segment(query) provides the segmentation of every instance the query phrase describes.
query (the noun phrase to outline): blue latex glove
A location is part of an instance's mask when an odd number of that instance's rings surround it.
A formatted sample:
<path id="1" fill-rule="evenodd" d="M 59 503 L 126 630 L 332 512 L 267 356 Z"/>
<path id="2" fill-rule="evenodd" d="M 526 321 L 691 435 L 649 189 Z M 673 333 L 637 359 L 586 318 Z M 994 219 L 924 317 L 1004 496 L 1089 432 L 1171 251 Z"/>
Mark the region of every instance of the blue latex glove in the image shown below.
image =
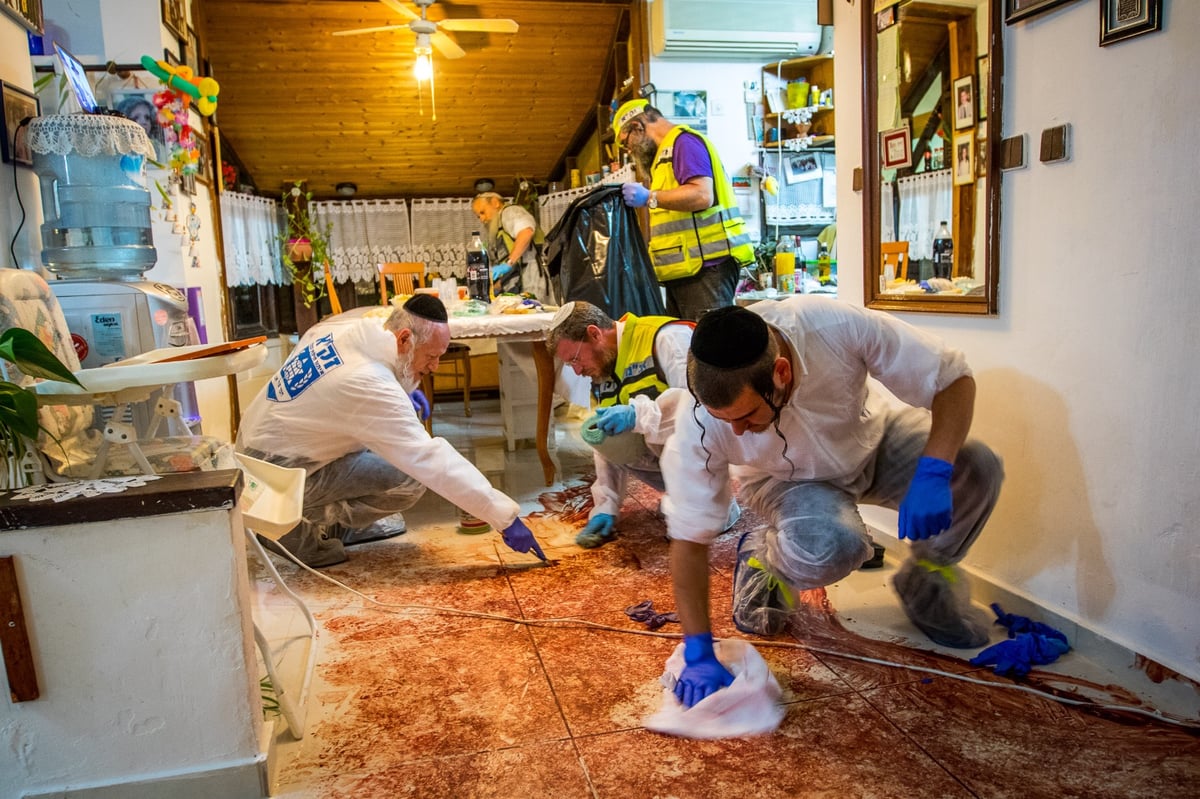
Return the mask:
<path id="1" fill-rule="evenodd" d="M 632 430 L 635 426 L 636 416 L 634 408 L 629 405 L 616 405 L 599 408 L 596 413 L 596 427 L 606 435 L 613 436 Z"/>
<path id="2" fill-rule="evenodd" d="M 513 265 L 506 262 L 491 267 L 491 279 L 495 281 L 499 280 L 508 275 L 513 271 Z"/>
<path id="3" fill-rule="evenodd" d="M 1061 638 L 1032 633 L 1022 633 L 1013 638 L 997 643 L 983 650 L 969 662 L 973 665 L 994 665 L 994 673 L 1002 676 L 1007 675 L 1026 676 L 1034 665 L 1043 665 L 1053 662 L 1070 648 L 1064 636 L 1060 633 Z"/>
<path id="4" fill-rule="evenodd" d="M 953 468 L 951 463 L 933 457 L 922 457 L 918 463 L 918 467 L 899 510 L 899 539 L 919 540 L 929 538 L 943 532 L 950 526 L 952 518 L 952 498 L 950 484 Z"/>
<path id="5" fill-rule="evenodd" d="M 716 658 L 713 647 L 713 636 L 711 632 L 684 636 L 684 656 L 686 665 L 679 677 L 674 690 L 675 696 L 686 708 L 690 708 L 706 697 L 731 684 L 734 680 L 733 676 Z"/>
<path id="6" fill-rule="evenodd" d="M 502 531 L 502 538 L 505 544 L 515 551 L 521 553 L 527 553 L 531 551 L 541 560 L 545 562 L 547 559 L 532 533 L 519 517 L 511 525 Z"/>
<path id="7" fill-rule="evenodd" d="M 576 543 L 583 548 L 595 548 L 607 542 L 613 535 L 616 518 L 612 514 L 598 513 L 590 519 L 586 526 L 576 537 Z"/>
<path id="8" fill-rule="evenodd" d="M 431 416 L 431 408 L 427 398 L 420 389 L 416 389 L 409 396 L 411 400 L 418 417 L 421 421 L 425 421 Z"/>
<path id="9" fill-rule="evenodd" d="M 627 206 L 634 207 L 641 207 L 646 205 L 649 200 L 650 191 L 644 186 L 638 183 L 629 182 L 622 184 L 622 193 L 624 202 Z"/>

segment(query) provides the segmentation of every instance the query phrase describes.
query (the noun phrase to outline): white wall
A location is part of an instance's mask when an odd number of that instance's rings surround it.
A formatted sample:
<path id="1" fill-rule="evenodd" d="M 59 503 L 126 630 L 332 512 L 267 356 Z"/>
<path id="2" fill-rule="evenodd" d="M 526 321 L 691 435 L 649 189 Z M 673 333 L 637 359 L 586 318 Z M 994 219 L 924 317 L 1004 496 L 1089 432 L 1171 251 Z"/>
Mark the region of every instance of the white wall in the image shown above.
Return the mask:
<path id="1" fill-rule="evenodd" d="M 1192 77 L 1200 67 L 1192 33 L 1200 29 L 1200 3 L 1165 3 L 1164 30 L 1100 49 L 1096 3 L 1074 3 L 1005 29 L 1004 136 L 1027 133 L 1035 158 L 1041 129 L 1067 121 L 1073 127 L 1073 154 L 1068 163 L 1032 166 L 1003 174 L 999 316 L 990 319 L 912 314 L 905 318 L 962 346 L 974 368 L 980 391 L 973 433 L 993 445 L 1005 459 L 1007 478 L 998 508 L 966 562 L 987 577 L 1193 679 L 1200 679 L 1200 541 L 1196 521 L 1200 503 L 1200 423 L 1200 375 L 1191 349 L 1200 338 L 1200 282 L 1185 275 L 1200 251 L 1200 229 L 1192 218 L 1200 204 L 1194 126 L 1200 86 Z M 835 3 L 838 131 L 860 130 L 859 105 L 848 93 L 859 88 L 859 4 Z M 861 195 L 850 190 L 850 171 L 862 162 L 860 141 L 844 134 L 838 141 L 840 257 L 842 267 L 861 260 Z M 861 276 L 842 268 L 842 298 L 861 303 Z"/>
<path id="2" fill-rule="evenodd" d="M 173 46 L 161 21 L 158 0 L 45 0 L 46 40 L 56 39 L 87 64 L 111 59 L 119 63 L 138 63 L 144 54 L 160 59 L 165 46 Z M 201 224 L 197 266 L 193 266 L 189 247 L 156 210 L 152 213 L 152 230 L 158 258 L 156 265 L 145 274 L 146 279 L 183 288 L 200 287 L 204 305 L 204 320 L 210 344 L 225 341 L 224 294 L 218 259 L 211 188 L 199 183 L 196 197 L 181 197 L 176 210 L 186 217 L 189 201 L 194 201 Z M 0 266 L 41 269 L 40 252 L 41 199 L 33 170 L 17 167 L 17 183 L 26 218 L 14 247 L 16 260 L 10 254 L 9 245 L 21 219 L 21 210 L 12 187 L 11 164 L 4 164 L 0 181 L 0 235 L 3 245 Z M 7 17 L 0 17 L 0 79 L 32 91 L 33 77 L 25 31 Z M 225 379 L 210 379 L 195 384 L 205 434 L 228 440 L 232 429 L 229 385 Z M 165 171 L 149 168 L 148 178 L 167 186 Z M 157 210 L 161 198 L 151 182 L 151 201 Z"/>

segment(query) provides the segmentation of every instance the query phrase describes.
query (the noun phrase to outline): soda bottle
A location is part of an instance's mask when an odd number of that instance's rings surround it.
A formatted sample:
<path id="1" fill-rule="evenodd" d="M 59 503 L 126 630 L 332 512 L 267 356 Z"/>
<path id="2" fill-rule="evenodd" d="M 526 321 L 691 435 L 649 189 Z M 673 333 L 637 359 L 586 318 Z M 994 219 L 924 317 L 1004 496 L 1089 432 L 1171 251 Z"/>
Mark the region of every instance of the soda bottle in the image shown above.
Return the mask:
<path id="1" fill-rule="evenodd" d="M 786 235 L 779 238 L 775 255 L 774 263 L 776 278 L 776 285 L 780 293 L 789 294 L 794 291 L 794 284 L 796 260 L 794 240 L 792 236 Z"/>
<path id="2" fill-rule="evenodd" d="M 933 241 L 932 254 L 934 277 L 950 279 L 952 274 L 953 254 L 953 243 L 951 234 L 949 230 L 947 221 L 942 221 Z"/>
<path id="3" fill-rule="evenodd" d="M 472 237 L 467 248 L 467 290 L 469 298 L 479 300 L 483 302 L 490 302 L 491 296 L 491 281 L 489 257 L 479 232 L 472 232 Z"/>

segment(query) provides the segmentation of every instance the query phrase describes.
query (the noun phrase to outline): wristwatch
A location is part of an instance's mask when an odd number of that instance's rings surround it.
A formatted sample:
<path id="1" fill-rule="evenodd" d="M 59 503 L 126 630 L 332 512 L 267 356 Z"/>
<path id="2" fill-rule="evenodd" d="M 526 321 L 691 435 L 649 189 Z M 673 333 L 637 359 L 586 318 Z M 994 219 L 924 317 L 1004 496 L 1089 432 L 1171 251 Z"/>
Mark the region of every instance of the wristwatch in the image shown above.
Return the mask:
<path id="1" fill-rule="evenodd" d="M 657 191 L 650 192 L 648 201 L 647 205 L 649 209 L 658 209 L 658 202 Z"/>

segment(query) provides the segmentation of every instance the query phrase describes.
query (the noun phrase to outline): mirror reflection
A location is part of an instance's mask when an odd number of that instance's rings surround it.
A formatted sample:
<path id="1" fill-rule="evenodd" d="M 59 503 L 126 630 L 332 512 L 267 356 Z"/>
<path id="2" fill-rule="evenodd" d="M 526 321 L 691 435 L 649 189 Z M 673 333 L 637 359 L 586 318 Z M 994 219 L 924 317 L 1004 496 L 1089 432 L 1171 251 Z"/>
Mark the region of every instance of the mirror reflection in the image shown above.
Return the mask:
<path id="1" fill-rule="evenodd" d="M 915 0 L 902 4 L 864 3 L 864 61 L 876 81 L 869 81 L 864 103 L 866 168 L 866 301 L 869 307 L 971 313 L 995 313 L 996 215 L 999 181 L 993 173 L 992 129 L 998 130 L 999 99 L 996 94 L 999 54 L 988 52 L 1000 0 Z"/>

